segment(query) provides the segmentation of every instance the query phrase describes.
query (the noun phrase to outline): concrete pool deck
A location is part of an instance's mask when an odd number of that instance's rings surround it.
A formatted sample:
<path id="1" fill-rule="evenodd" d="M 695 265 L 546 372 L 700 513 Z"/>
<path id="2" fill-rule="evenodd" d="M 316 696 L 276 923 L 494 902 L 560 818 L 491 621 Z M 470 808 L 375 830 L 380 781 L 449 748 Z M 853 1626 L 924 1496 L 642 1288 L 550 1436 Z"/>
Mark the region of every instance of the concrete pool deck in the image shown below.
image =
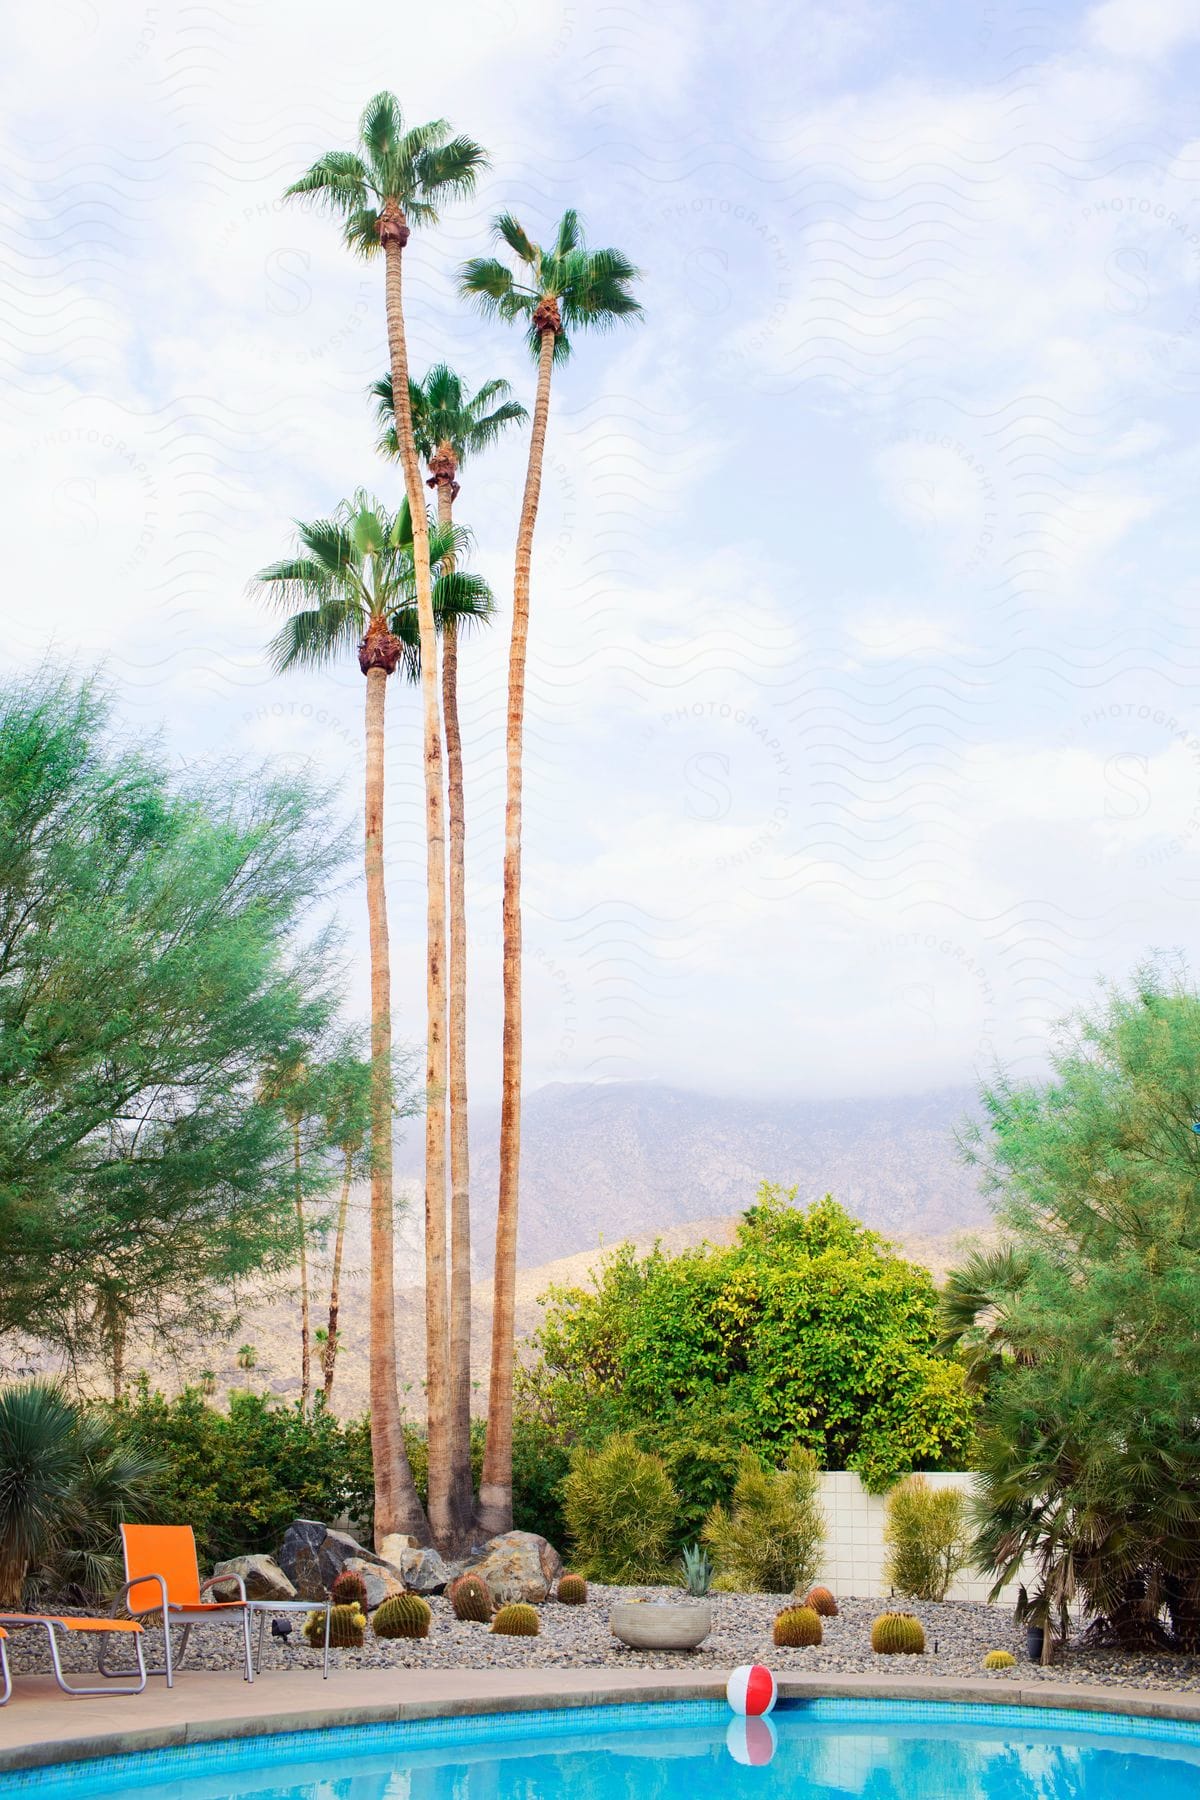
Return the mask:
<path id="1" fill-rule="evenodd" d="M 659 1671 L 637 1670 L 366 1670 L 335 1672 L 326 1683 L 311 1672 L 263 1672 L 251 1688 L 236 1673 L 183 1672 L 172 1691 L 155 1678 L 141 1695 L 72 1699 L 60 1693 L 50 1676 L 17 1675 L 11 1702 L 0 1711 L 0 1772 L 228 1738 L 422 1718 L 623 1703 L 722 1698 L 728 1670 L 712 1668 Z M 950 1677 L 788 1676 L 778 1680 L 782 1699 L 841 1697 L 920 1700 L 1098 1711 L 1200 1722 L 1200 1693 L 1021 1681 L 1019 1676 L 969 1680 Z"/>

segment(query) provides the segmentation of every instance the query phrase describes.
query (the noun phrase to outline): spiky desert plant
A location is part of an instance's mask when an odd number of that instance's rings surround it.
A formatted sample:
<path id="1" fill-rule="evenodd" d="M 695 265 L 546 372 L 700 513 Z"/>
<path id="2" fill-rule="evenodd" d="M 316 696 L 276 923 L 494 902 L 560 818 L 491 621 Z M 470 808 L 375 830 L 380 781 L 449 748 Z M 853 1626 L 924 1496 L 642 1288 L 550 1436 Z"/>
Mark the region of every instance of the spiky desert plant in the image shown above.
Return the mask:
<path id="1" fill-rule="evenodd" d="M 925 1646 L 925 1634 L 920 1621 L 913 1615 L 905 1612 L 889 1611 L 877 1617 L 871 1626 L 871 1647 L 876 1654 L 923 1654 Z"/>
<path id="2" fill-rule="evenodd" d="M 568 1605 L 584 1605 L 589 1597 L 587 1583 L 582 1575 L 571 1573 L 564 1573 L 560 1578 L 557 1588 L 557 1598 L 560 1603 Z"/>
<path id="3" fill-rule="evenodd" d="M 971 1538 L 966 1494 L 957 1487 L 933 1487 L 922 1474 L 913 1473 L 898 1484 L 888 1497 L 883 1535 L 888 1551 L 885 1567 L 886 1578 L 898 1593 L 915 1599 L 941 1603 L 956 1575 L 969 1564 Z"/>
<path id="4" fill-rule="evenodd" d="M 1005 1669 L 1015 1666 L 1016 1659 L 1012 1653 L 1004 1650 L 993 1650 L 986 1654 L 983 1660 L 983 1667 L 988 1670 L 996 1670 Z"/>
<path id="5" fill-rule="evenodd" d="M 834 1595 L 827 1587 L 817 1585 L 810 1588 L 803 1603 L 814 1610 L 821 1618 L 830 1618 L 837 1617 L 839 1613 L 838 1603 Z"/>
<path id="6" fill-rule="evenodd" d="M 719 1573 L 716 1585 L 726 1591 L 786 1593 L 812 1581 L 825 1533 L 825 1518 L 818 1499 L 818 1470 L 813 1454 L 796 1445 L 783 1469 L 765 1469 L 753 1451 L 746 1450 L 741 1459 L 730 1508 L 717 1504 L 708 1515 L 702 1536 L 713 1552 Z"/>
<path id="7" fill-rule="evenodd" d="M 418 1594 L 404 1593 L 386 1599 L 373 1615 L 373 1625 L 376 1636 L 387 1639 L 417 1639 L 428 1637 L 432 1614 L 429 1603 Z"/>
<path id="8" fill-rule="evenodd" d="M 773 1631 L 773 1641 L 777 1647 L 810 1647 L 820 1645 L 824 1636 L 820 1617 L 813 1608 L 805 1605 L 787 1607 L 781 1610 L 775 1619 Z"/>
<path id="9" fill-rule="evenodd" d="M 361 1608 L 354 1604 L 333 1605 L 329 1618 L 329 1644 L 337 1648 L 362 1648 L 364 1641 L 366 1618 Z M 310 1647 L 323 1650 L 325 1643 L 326 1613 L 322 1608 L 308 1615 L 303 1628 L 303 1634 Z"/>
<path id="10" fill-rule="evenodd" d="M 627 1585 L 656 1583 L 668 1578 L 670 1538 L 679 1514 L 679 1499 L 660 1458 L 642 1450 L 629 1435 L 617 1434 L 596 1451 L 578 1444 L 572 1454 L 571 1467 L 562 1488 L 566 1524 L 576 1547 L 577 1568 L 588 1577 L 603 1582 Z"/>
<path id="11" fill-rule="evenodd" d="M 446 1592 L 456 1618 L 460 1621 L 488 1623 L 492 1617 L 494 1609 L 492 1595 L 487 1583 L 479 1575 L 467 1573 L 452 1582 Z"/>
<path id="12" fill-rule="evenodd" d="M 707 1551 L 697 1544 L 683 1547 L 681 1558 L 685 1586 L 691 1596 L 702 1598 L 709 1592 L 714 1573 L 712 1560 Z"/>
<path id="13" fill-rule="evenodd" d="M 365 1580 L 359 1572 L 347 1569 L 342 1571 L 335 1579 L 330 1589 L 330 1596 L 335 1605 L 358 1606 L 365 1614 L 368 1604 L 368 1594 Z"/>
<path id="14" fill-rule="evenodd" d="M 491 1629 L 494 1634 L 518 1637 L 531 1637 L 540 1633 L 540 1621 L 536 1609 L 531 1605 L 524 1603 L 513 1603 L 501 1607 L 492 1620 Z"/>

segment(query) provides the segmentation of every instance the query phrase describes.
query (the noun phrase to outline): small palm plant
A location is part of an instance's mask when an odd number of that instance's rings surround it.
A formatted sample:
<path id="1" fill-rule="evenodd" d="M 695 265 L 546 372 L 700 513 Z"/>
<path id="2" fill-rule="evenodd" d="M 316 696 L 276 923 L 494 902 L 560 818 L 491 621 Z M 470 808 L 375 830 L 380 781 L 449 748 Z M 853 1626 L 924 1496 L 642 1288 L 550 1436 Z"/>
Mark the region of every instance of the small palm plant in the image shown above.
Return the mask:
<path id="1" fill-rule="evenodd" d="M 36 1380 L 0 1391 L 0 1609 L 19 1610 L 27 1585 L 72 1586 L 97 1597 L 109 1591 L 118 1577 L 117 1528 L 120 1521 L 146 1519 L 165 1466 L 129 1436 L 114 1413 L 73 1403 L 56 1384 Z"/>
<path id="2" fill-rule="evenodd" d="M 239 1347 L 236 1356 L 237 1365 L 241 1370 L 248 1372 L 254 1369 L 257 1363 L 257 1352 L 255 1346 L 247 1343 Z"/>
<path id="3" fill-rule="evenodd" d="M 499 1186 L 493 1300 L 492 1370 L 479 1525 L 490 1536 L 512 1526 L 512 1416 L 521 1082 L 521 853 L 523 720 L 530 595 L 530 565 L 540 491 L 553 367 L 571 355 L 573 331 L 606 329 L 641 316 L 642 309 L 631 290 L 639 272 L 619 250 L 587 248 L 576 211 L 565 212 L 549 249 L 535 243 L 510 213 L 495 218 L 493 233 L 517 258 L 517 272 L 497 258 L 474 258 L 461 269 L 461 291 L 487 315 L 524 325 L 539 371 L 517 542 L 508 680 L 505 841 L 503 873 L 503 1010 Z"/>

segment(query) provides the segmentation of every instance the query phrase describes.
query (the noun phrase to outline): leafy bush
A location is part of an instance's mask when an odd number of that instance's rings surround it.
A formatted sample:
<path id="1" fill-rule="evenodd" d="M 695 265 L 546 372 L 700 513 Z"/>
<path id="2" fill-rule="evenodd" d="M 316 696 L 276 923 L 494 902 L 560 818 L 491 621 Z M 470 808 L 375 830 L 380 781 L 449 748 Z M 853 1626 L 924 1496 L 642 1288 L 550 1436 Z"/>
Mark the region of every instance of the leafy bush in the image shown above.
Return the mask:
<path id="1" fill-rule="evenodd" d="M 118 1525 L 122 1520 L 137 1521 L 150 1515 L 163 1465 L 105 1410 L 73 1403 L 55 1383 L 36 1381 L 0 1390 L 0 1606 L 19 1611 L 27 1592 L 78 1590 L 87 1597 L 106 1598 L 119 1582 Z"/>
<path id="2" fill-rule="evenodd" d="M 166 1465 L 159 1487 L 155 1517 L 194 1525 L 200 1557 L 209 1562 L 245 1553 L 276 1551 L 291 1520 L 304 1516 L 328 1522 L 347 1515 L 369 1539 L 373 1510 L 373 1489 L 368 1421 L 342 1423 L 319 1402 L 310 1414 L 250 1392 L 232 1391 L 227 1414 L 206 1403 L 199 1391 L 188 1389 L 171 1401 L 142 1383 L 130 1400 L 116 1411 L 142 1442 L 152 1444 Z"/>
<path id="3" fill-rule="evenodd" d="M 1091 1618 L 1091 1641 L 1200 1651 L 1200 1441 L 1195 1430 L 1200 1377 L 1200 1236 L 1197 1232 L 1197 1069 L 1200 1065 L 1200 994 L 1184 971 L 1161 966 L 1140 970 L 1130 992 L 1114 988 L 1061 1033 L 1048 1084 L 1037 1087 L 998 1082 L 983 1094 L 986 1120 L 968 1144 L 999 1199 L 998 1213 L 1014 1251 L 974 1318 L 959 1286 L 951 1326 L 961 1342 L 989 1341 L 988 1394 L 980 1443 L 977 1558 L 1000 1585 L 1032 1566 L 1036 1573 L 1029 1615 L 1063 1637 L 1080 1601 Z"/>
<path id="4" fill-rule="evenodd" d="M 782 1470 L 765 1469 L 752 1451 L 744 1452 L 729 1509 L 719 1503 L 710 1514 L 702 1535 L 714 1554 L 718 1575 L 714 1586 L 724 1590 L 778 1593 L 803 1590 L 814 1578 L 825 1533 L 825 1518 L 818 1500 L 818 1469 L 812 1452 L 796 1446 Z"/>
<path id="5" fill-rule="evenodd" d="M 630 1433 L 643 1448 L 662 1456 L 681 1499 L 676 1548 L 693 1537 L 713 1503 L 727 1502 L 735 1474 L 730 1447 L 749 1447 L 773 1464 L 798 1440 L 813 1450 L 823 1468 L 855 1468 L 872 1491 L 883 1491 L 908 1470 L 969 1467 L 977 1403 L 960 1364 L 939 1354 L 937 1295 L 928 1271 L 904 1260 L 827 1196 L 804 1211 L 792 1204 L 795 1195 L 764 1183 L 729 1247 L 702 1246 L 673 1257 L 659 1249 L 640 1259 L 629 1246 L 615 1251 L 590 1288 L 552 1289 L 544 1325 L 534 1343 L 540 1358 L 521 1375 L 522 1401 L 558 1441 L 598 1446 L 615 1432 Z"/>
<path id="6" fill-rule="evenodd" d="M 888 1553 L 885 1563 L 885 1576 L 900 1594 L 914 1599 L 941 1602 L 957 1574 L 971 1562 L 967 1496 L 958 1488 L 934 1487 L 916 1473 L 899 1484 L 888 1497 L 883 1534 Z"/>
<path id="7" fill-rule="evenodd" d="M 568 1529 L 577 1551 L 576 1564 L 583 1575 L 612 1584 L 657 1582 L 668 1578 L 671 1539 L 679 1502 L 661 1460 L 640 1449 L 630 1436 L 616 1435 L 597 1452 L 581 1447 L 574 1452 L 564 1486 L 564 1509 Z"/>

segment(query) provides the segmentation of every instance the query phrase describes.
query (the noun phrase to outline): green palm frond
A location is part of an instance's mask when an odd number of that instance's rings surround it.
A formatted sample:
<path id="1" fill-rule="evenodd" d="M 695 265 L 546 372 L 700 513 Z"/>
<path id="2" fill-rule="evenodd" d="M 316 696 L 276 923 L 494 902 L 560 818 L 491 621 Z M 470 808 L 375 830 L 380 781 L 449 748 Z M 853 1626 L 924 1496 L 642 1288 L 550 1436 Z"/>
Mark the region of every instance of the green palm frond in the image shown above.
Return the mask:
<path id="1" fill-rule="evenodd" d="M 561 218 L 555 241 L 554 254 L 556 258 L 564 257 L 579 246 L 582 236 L 581 223 L 576 209 L 567 209 Z"/>
<path id="2" fill-rule="evenodd" d="M 438 577 L 434 585 L 434 605 L 441 627 L 452 619 L 460 631 L 466 628 L 485 623 L 494 616 L 496 604 L 492 590 L 483 577 L 463 571 L 455 570 Z"/>
<path id="3" fill-rule="evenodd" d="M 294 668 L 314 668 L 323 666 L 356 648 L 365 633 L 368 621 L 367 610 L 356 600 L 345 597 L 317 608 L 293 612 L 267 647 L 274 670 L 279 674 Z"/>
<path id="4" fill-rule="evenodd" d="M 422 186 L 428 195 L 466 197 L 473 192 L 478 174 L 490 166 L 486 154 L 480 146 L 464 136 L 457 136 L 447 143 L 422 153 L 419 166 Z"/>
<path id="5" fill-rule="evenodd" d="M 458 374 L 444 364 L 433 365 L 422 381 L 409 378 L 410 409 L 418 454 L 427 464 L 441 443 L 448 441 L 460 465 L 495 442 L 507 426 L 525 421 L 529 415 L 521 404 L 508 398 L 511 384 L 501 379 L 490 380 L 471 396 Z M 382 428 L 377 448 L 395 460 L 399 453 L 394 414 L 394 393 L 390 374 L 374 382 L 370 390 L 377 403 L 376 414 Z M 497 399 L 500 404 L 486 410 Z"/>
<path id="6" fill-rule="evenodd" d="M 561 218 L 550 253 L 533 243 L 515 217 L 504 212 L 493 221 L 493 234 L 512 250 L 529 272 L 530 288 L 521 284 L 507 265 L 494 258 L 473 258 L 460 269 L 460 291 L 475 302 L 480 311 L 508 322 L 528 321 L 527 341 L 534 356 L 540 355 L 542 334 L 531 321 L 539 302 L 556 299 L 562 328 L 555 336 L 553 359 L 558 363 L 570 356 L 570 332 L 576 328 L 608 330 L 619 320 L 632 321 L 642 315 L 642 307 L 630 289 L 641 273 L 625 254 L 611 247 L 589 250 L 584 243 L 578 214 L 569 209 Z"/>
<path id="7" fill-rule="evenodd" d="M 285 190 L 285 198 L 309 195 L 314 196 L 317 203 L 335 212 L 346 212 L 365 203 L 370 190 L 368 170 L 362 159 L 353 153 L 333 151 L 325 154 L 312 164 L 307 172 Z"/>
<path id="8" fill-rule="evenodd" d="M 494 219 L 492 227 L 493 236 L 508 245 L 521 260 L 532 268 L 538 268 L 542 260 L 542 251 L 533 242 L 513 215 L 504 211 Z"/>
<path id="9" fill-rule="evenodd" d="M 404 136 L 403 114 L 396 96 L 385 90 L 377 93 L 369 100 L 359 119 L 359 134 L 361 142 L 375 164 L 383 164 L 396 150 Z"/>

